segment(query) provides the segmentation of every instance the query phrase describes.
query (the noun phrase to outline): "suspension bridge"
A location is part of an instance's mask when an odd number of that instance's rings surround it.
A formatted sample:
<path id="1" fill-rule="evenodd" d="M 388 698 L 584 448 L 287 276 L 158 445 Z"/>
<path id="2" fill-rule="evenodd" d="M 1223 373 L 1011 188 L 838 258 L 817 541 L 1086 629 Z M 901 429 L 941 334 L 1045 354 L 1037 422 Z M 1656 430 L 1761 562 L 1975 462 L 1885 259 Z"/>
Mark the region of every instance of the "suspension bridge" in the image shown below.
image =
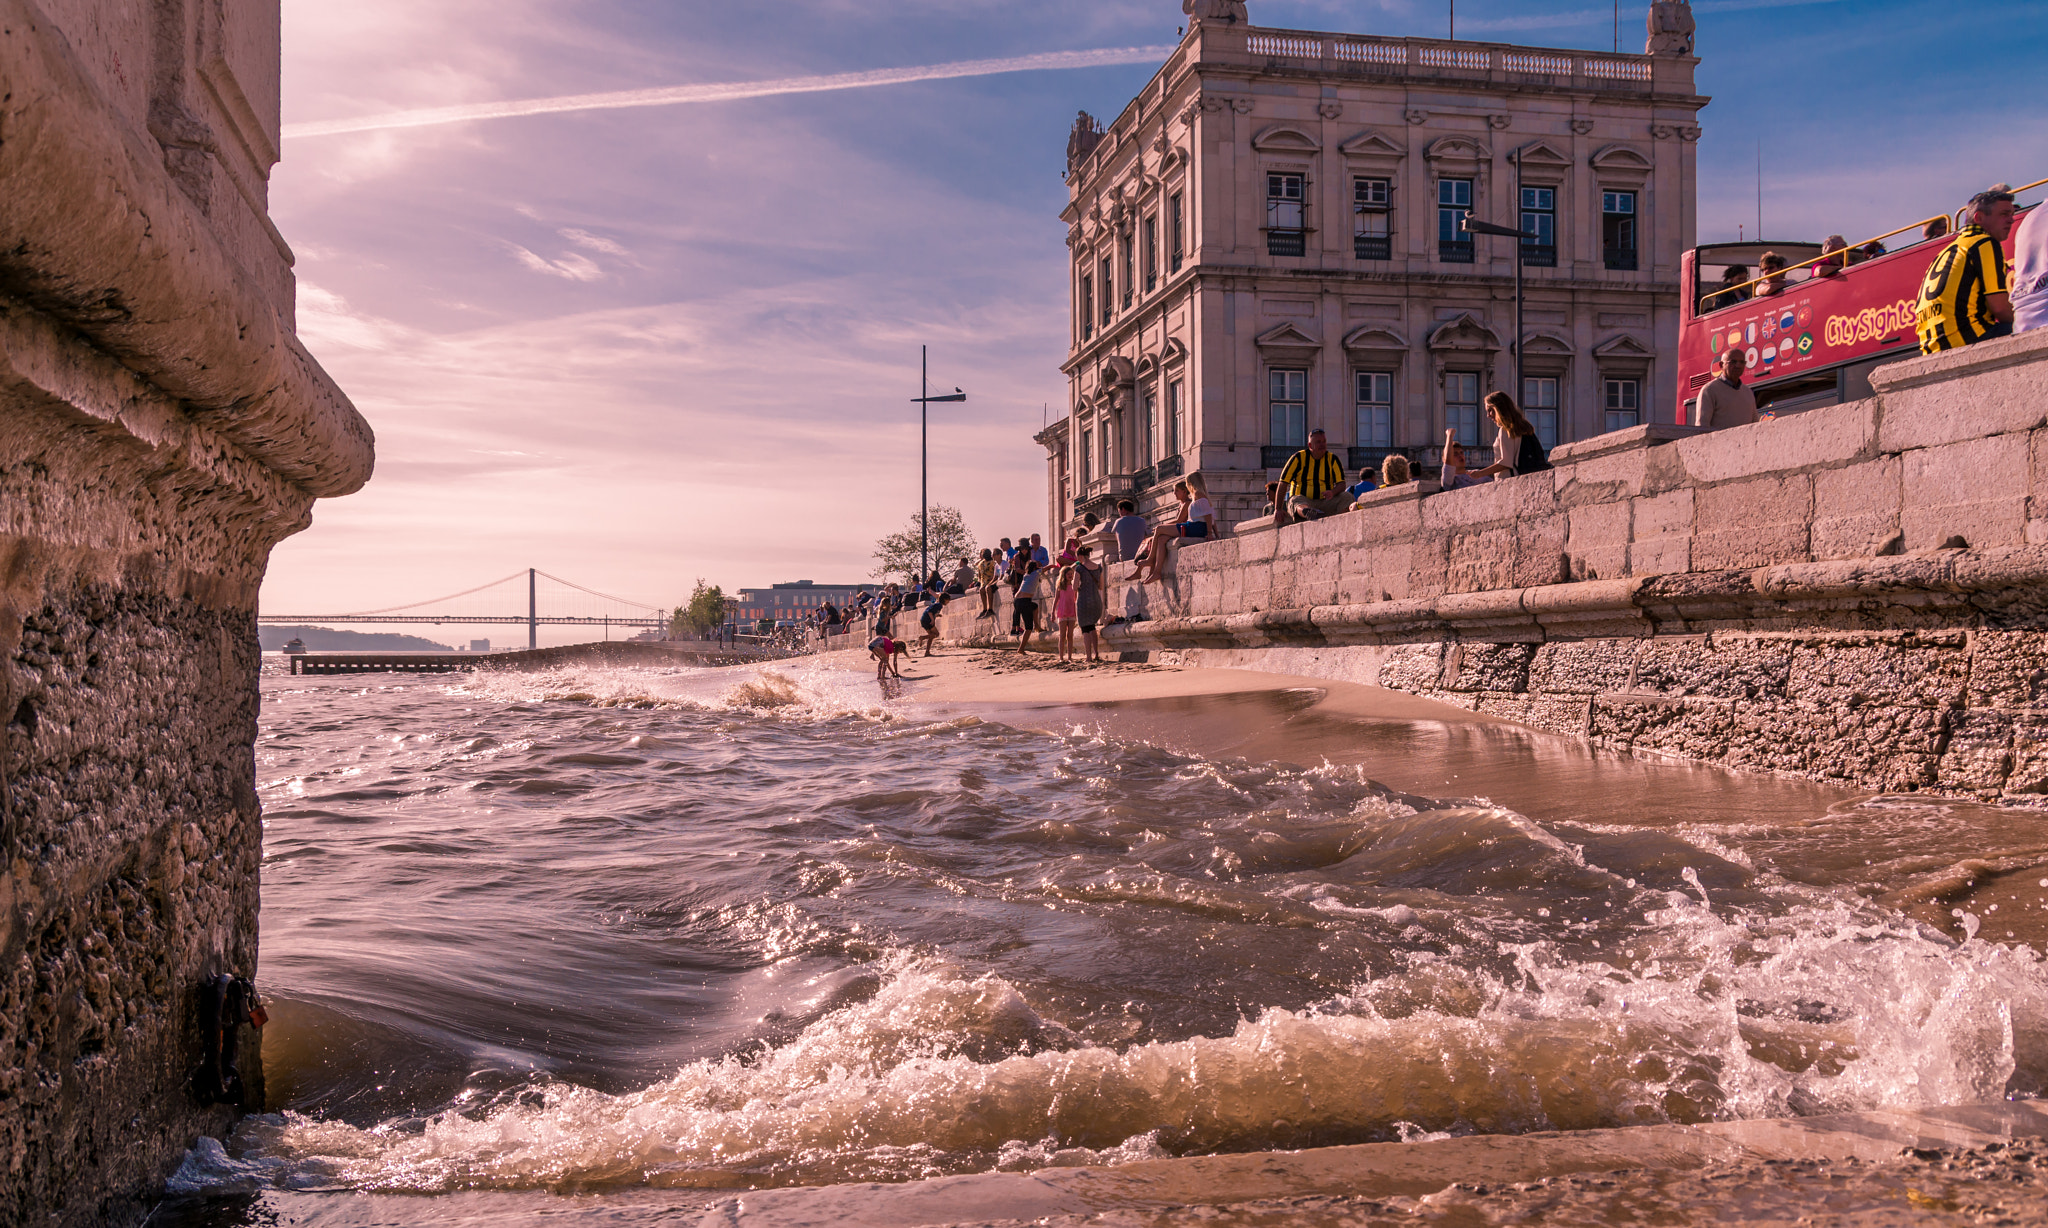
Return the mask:
<path id="1" fill-rule="evenodd" d="M 528 649 L 536 649 L 540 625 L 563 625 L 658 629 L 669 625 L 665 609 L 595 590 L 532 567 L 460 592 L 392 607 L 342 613 L 300 614 L 259 613 L 259 622 L 278 624 L 328 623 L 492 626 L 525 625 L 528 630 Z M 516 613 L 519 597 L 524 596 L 525 613 Z"/>

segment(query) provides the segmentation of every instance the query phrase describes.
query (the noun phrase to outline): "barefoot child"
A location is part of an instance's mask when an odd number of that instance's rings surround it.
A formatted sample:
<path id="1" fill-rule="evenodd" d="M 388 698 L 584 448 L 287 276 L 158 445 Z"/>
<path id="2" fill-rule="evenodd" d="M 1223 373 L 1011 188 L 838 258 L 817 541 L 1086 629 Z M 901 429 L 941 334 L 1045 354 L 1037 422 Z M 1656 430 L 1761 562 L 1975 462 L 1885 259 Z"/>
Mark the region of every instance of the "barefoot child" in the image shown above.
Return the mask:
<path id="1" fill-rule="evenodd" d="M 1071 565 L 1060 568 L 1053 606 L 1053 618 L 1058 631 L 1057 659 L 1063 663 L 1074 660 L 1074 638 L 1078 623 L 1078 589 L 1075 566 Z"/>
<path id="2" fill-rule="evenodd" d="M 902 676 L 895 659 L 899 655 L 908 656 L 909 648 L 906 643 L 893 639 L 887 635 L 877 635 L 869 643 L 868 647 L 872 657 L 877 661 L 877 680 L 882 683 L 891 674 L 899 680 Z"/>
<path id="3" fill-rule="evenodd" d="M 933 649 L 940 635 L 940 619 L 948 597 L 942 593 L 935 596 L 922 612 L 920 616 L 921 635 L 924 646 L 924 654 L 928 659 L 933 653 Z"/>

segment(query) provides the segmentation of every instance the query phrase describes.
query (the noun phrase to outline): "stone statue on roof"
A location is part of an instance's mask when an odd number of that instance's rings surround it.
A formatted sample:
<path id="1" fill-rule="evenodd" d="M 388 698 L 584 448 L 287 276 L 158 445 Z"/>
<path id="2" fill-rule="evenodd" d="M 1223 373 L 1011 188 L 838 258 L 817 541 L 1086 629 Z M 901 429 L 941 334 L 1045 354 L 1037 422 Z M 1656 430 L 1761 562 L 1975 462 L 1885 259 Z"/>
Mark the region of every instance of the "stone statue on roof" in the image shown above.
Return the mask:
<path id="1" fill-rule="evenodd" d="M 1067 161 L 1070 168 L 1093 152 L 1104 136 L 1104 131 L 1099 122 L 1083 109 L 1078 114 L 1070 135 L 1067 151 Z"/>
<path id="2" fill-rule="evenodd" d="M 1692 55 L 1694 47 L 1695 21 L 1687 0 L 1657 0 L 1650 5 L 1647 20 L 1647 37 L 1645 54 L 1677 56 Z"/>
<path id="3" fill-rule="evenodd" d="M 1232 23 L 1249 23 L 1246 5 L 1242 0 L 1183 0 L 1183 12 L 1197 21 L 1210 20 Z"/>

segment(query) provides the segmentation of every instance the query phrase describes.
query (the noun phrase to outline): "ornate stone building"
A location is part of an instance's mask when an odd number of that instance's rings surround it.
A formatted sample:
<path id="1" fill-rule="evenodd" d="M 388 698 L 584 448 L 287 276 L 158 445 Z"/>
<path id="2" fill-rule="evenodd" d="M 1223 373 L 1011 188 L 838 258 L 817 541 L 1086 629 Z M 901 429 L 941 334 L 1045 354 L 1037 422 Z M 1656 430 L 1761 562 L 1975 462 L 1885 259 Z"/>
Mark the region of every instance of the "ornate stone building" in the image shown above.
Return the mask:
<path id="1" fill-rule="evenodd" d="M 1050 524 L 1064 527 L 1130 493 L 1150 512 L 1170 504 L 1173 478 L 1200 469 L 1226 521 L 1259 515 L 1268 479 L 1316 426 L 1354 469 L 1395 452 L 1431 459 L 1447 427 L 1484 444 L 1480 398 L 1514 383 L 1516 246 L 1524 275 L 1522 403 L 1550 445 L 1673 416 L 1680 255 L 1695 242 L 1696 111 L 1691 11 L 1681 0 L 1651 5 L 1646 54 L 1610 55 L 1472 42 L 1303 32 L 1246 25 L 1243 3 L 1188 0 L 1189 31 L 1171 58 L 1106 130 L 1083 112 L 1068 142 L 1070 296 L 1069 415 L 1037 437 L 1049 449 Z M 1537 234 L 1536 240 L 1475 236 L 1458 229 L 1464 215 Z"/>

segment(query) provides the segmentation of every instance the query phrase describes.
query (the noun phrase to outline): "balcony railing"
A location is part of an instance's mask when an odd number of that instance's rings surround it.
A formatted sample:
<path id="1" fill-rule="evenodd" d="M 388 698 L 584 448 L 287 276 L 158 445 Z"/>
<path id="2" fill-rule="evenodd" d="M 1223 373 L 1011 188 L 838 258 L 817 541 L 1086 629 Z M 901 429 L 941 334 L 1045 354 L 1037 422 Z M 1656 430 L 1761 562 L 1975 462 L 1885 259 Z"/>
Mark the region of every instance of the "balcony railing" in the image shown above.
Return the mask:
<path id="1" fill-rule="evenodd" d="M 1354 257 L 1361 260 L 1390 260 L 1392 256 L 1391 236 L 1361 236 L 1354 236 Z"/>
<path id="2" fill-rule="evenodd" d="M 1638 269 L 1637 250 L 1631 249 L 1604 249 L 1604 264 L 1607 269 L 1614 270 L 1634 271 Z"/>
<path id="3" fill-rule="evenodd" d="M 1160 460 L 1155 468 L 1155 480 L 1160 483 L 1179 478 L 1184 474 L 1184 458 L 1178 454 Z"/>
<path id="4" fill-rule="evenodd" d="M 1470 240 L 1438 240 L 1438 258 L 1441 263 L 1465 263 L 1469 264 L 1474 262 L 1474 243 Z"/>
<path id="5" fill-rule="evenodd" d="M 1521 260 L 1524 267 L 1535 267 L 1552 268 L 1556 266 L 1556 247 L 1552 245 L 1525 244 L 1521 248 Z"/>
<path id="6" fill-rule="evenodd" d="M 1267 233 L 1269 256 L 1300 257 L 1306 254 L 1306 239 L 1305 232 L 1296 230 L 1272 230 Z"/>
<path id="7" fill-rule="evenodd" d="M 1254 57 L 1351 67 L 1388 75 L 1432 76 L 1484 74 L 1523 81 L 1533 78 L 1560 85 L 1575 84 L 1588 88 L 1619 89 L 1646 86 L 1653 80 L 1653 67 L 1649 56 L 1576 55 L 1566 52 L 1534 52 L 1524 49 L 1419 39 L 1387 40 L 1278 31 L 1247 34 L 1246 49 Z"/>

